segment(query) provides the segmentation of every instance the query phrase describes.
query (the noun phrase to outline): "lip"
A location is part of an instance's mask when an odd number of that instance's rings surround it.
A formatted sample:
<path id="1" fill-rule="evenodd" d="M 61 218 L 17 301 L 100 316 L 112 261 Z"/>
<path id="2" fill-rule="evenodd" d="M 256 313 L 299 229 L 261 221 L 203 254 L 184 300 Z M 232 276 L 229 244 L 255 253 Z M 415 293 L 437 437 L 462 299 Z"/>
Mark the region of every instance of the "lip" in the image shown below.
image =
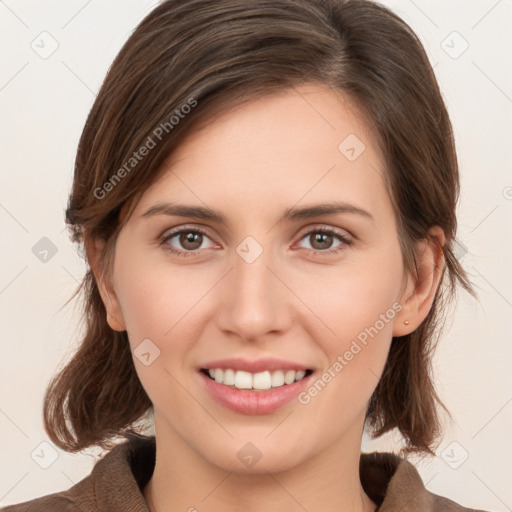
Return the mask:
<path id="1" fill-rule="evenodd" d="M 209 395 L 219 404 L 233 411 L 248 415 L 259 415 L 271 413 L 291 402 L 300 393 L 309 386 L 315 372 L 294 383 L 262 391 L 239 390 L 233 387 L 221 384 L 212 379 L 200 371 L 198 373 Z M 231 365 L 226 368 L 233 368 Z M 216 366 L 216 368 L 221 368 L 221 366 Z"/>
<path id="2" fill-rule="evenodd" d="M 309 369 L 314 370 L 313 368 L 294 362 L 275 358 L 263 358 L 255 361 L 251 361 L 241 358 L 231 358 L 207 362 L 198 369 L 213 369 L 217 368 L 224 369 L 229 369 L 245 371 L 252 373 L 256 373 L 264 371 L 287 370 L 305 371 Z"/>

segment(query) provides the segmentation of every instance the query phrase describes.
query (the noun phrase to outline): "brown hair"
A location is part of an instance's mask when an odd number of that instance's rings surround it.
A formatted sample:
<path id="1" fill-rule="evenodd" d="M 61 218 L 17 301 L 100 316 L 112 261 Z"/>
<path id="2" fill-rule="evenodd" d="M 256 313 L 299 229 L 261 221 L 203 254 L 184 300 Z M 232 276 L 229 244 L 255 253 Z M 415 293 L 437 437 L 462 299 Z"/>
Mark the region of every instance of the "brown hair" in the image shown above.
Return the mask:
<path id="1" fill-rule="evenodd" d="M 202 122 L 242 102 L 307 83 L 317 83 L 337 89 L 354 100 L 375 134 L 386 165 L 386 179 L 397 219 L 404 266 L 415 275 L 414 242 L 429 238 L 428 229 L 438 224 L 446 235 L 442 281 L 428 316 L 414 333 L 393 339 L 385 369 L 367 408 L 367 423 L 375 437 L 398 428 L 409 450 L 430 452 L 439 435 L 438 400 L 431 374 L 431 357 L 448 299 L 452 299 L 457 281 L 471 293 L 471 286 L 455 255 L 456 206 L 459 190 L 458 168 L 451 125 L 436 79 L 421 43 L 408 25 L 387 8 L 366 0 L 167 0 L 154 9 L 138 26 L 113 62 L 86 122 L 77 152 L 73 185 L 66 214 L 73 241 L 81 246 L 94 238 L 106 241 L 102 256 L 104 275 L 108 276 L 117 236 L 124 222 L 120 210 L 131 211 L 145 190 L 160 176 L 163 161 L 186 135 Z M 85 334 L 75 355 L 48 385 L 44 406 L 44 426 L 52 441 L 66 451 L 77 451 L 94 444 L 108 449 L 114 437 L 129 435 L 152 406 L 136 374 L 126 332 L 112 331 L 106 320 L 106 311 L 91 269 L 74 295 L 83 292 Z"/>

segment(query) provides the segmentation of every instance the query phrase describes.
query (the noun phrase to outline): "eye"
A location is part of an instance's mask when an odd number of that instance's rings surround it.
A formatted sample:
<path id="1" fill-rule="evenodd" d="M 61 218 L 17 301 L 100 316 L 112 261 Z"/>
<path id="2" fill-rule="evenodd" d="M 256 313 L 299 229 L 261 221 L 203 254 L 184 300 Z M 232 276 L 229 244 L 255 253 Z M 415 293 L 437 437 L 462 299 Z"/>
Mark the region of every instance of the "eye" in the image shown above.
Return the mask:
<path id="1" fill-rule="evenodd" d="M 215 245 L 206 233 L 200 229 L 195 227 L 193 228 L 181 228 L 164 235 L 161 242 L 165 249 L 174 254 L 181 257 L 193 256 L 204 249 L 215 247 Z M 351 245 L 352 241 L 347 235 L 332 228 L 324 227 L 319 227 L 309 231 L 302 236 L 301 241 L 305 240 L 309 246 L 304 248 L 312 251 L 316 254 L 335 254 L 343 250 L 347 246 Z"/>
<path id="2" fill-rule="evenodd" d="M 195 255 L 199 251 L 203 249 L 214 247 L 213 243 L 205 232 L 197 228 L 182 228 L 167 234 L 162 238 L 161 243 L 168 250 L 172 253 L 177 255 L 186 257 Z M 208 245 L 203 245 L 207 239 L 211 243 Z"/>
<path id="3" fill-rule="evenodd" d="M 352 241 L 347 235 L 332 228 L 324 227 L 319 227 L 307 232 L 301 239 L 306 241 L 310 246 L 305 248 L 312 250 L 314 253 L 331 254 L 335 254 L 345 249 L 345 247 L 351 245 Z"/>

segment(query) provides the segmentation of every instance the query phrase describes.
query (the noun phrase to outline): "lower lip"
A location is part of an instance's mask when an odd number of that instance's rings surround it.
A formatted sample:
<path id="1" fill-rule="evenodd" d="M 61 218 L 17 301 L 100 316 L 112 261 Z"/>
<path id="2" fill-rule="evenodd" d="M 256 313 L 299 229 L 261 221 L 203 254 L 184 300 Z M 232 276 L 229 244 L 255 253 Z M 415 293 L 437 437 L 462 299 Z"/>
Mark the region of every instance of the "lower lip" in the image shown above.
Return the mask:
<path id="1" fill-rule="evenodd" d="M 199 372 L 210 395 L 220 404 L 236 412 L 249 415 L 267 414 L 275 411 L 290 402 L 302 391 L 306 388 L 313 374 L 311 374 L 299 381 L 289 384 L 263 391 L 240 390 L 236 388 L 219 383 L 205 375 L 203 372 Z"/>

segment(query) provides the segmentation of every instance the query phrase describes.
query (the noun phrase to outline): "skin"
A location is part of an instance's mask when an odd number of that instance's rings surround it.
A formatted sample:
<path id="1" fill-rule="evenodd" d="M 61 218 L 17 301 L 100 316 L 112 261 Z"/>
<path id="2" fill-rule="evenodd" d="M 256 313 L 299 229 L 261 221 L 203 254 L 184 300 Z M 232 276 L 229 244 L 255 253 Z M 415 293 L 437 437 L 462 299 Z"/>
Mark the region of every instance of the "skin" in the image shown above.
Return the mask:
<path id="1" fill-rule="evenodd" d="M 144 193 L 117 239 L 112 275 L 102 278 L 99 257 L 102 243 L 88 244 L 88 255 L 99 284 L 111 328 L 127 330 L 132 350 L 148 337 L 160 350 L 160 355 L 147 367 L 134 357 L 137 373 L 154 406 L 157 452 L 155 472 L 143 492 L 152 512 L 187 510 L 230 511 L 371 511 L 377 506 L 362 491 L 358 468 L 366 405 L 382 372 L 393 336 L 402 336 L 414 330 L 428 314 L 439 280 L 443 254 L 425 241 L 417 246 L 419 277 L 416 281 L 404 271 L 394 213 L 382 176 L 385 169 L 371 131 L 345 96 L 328 88 L 309 85 L 239 105 L 188 137 L 166 162 L 162 177 Z M 305 364 L 320 374 L 348 349 L 358 334 L 374 324 L 394 303 L 403 307 L 306 406 L 295 400 L 270 414 L 251 416 L 231 411 L 216 403 L 204 389 L 196 368 L 215 359 L 239 356 L 252 360 L 271 356 Z M 227 226 L 211 220 L 162 215 L 140 217 L 149 208 L 162 201 L 209 207 L 225 215 Z M 340 200 L 366 210 L 372 218 L 352 213 L 324 214 L 311 219 L 276 222 L 285 210 Z M 367 148 L 353 163 L 337 147 L 349 134 L 356 134 Z M 255 262 L 247 263 L 235 249 L 249 235 L 264 249 Z M 202 228 L 208 235 L 193 243 L 176 235 L 162 244 L 161 239 L 176 228 Z M 248 441 L 255 445 L 263 457 L 251 467 L 245 467 L 236 454 Z M 348 245 L 334 237 L 322 243 L 314 239 L 317 227 L 331 227 L 351 240 Z M 190 252 L 187 257 L 175 256 L 167 247 Z M 443 232 L 436 226 L 430 231 L 444 244 Z"/>

